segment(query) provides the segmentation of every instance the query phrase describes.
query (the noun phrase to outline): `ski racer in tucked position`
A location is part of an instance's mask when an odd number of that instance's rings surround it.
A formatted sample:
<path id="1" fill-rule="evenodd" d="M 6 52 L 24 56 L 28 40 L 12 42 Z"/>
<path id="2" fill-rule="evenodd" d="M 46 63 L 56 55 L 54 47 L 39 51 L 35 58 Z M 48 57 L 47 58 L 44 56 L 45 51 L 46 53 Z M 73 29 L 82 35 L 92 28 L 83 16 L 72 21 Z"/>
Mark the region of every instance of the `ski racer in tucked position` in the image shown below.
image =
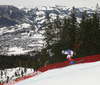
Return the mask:
<path id="1" fill-rule="evenodd" d="M 73 59 L 70 57 L 73 57 L 74 53 L 72 50 L 64 50 L 66 51 L 62 50 L 62 54 L 67 55 L 66 58 L 70 61 L 69 65 L 73 64 L 74 63 L 75 63 Z"/>

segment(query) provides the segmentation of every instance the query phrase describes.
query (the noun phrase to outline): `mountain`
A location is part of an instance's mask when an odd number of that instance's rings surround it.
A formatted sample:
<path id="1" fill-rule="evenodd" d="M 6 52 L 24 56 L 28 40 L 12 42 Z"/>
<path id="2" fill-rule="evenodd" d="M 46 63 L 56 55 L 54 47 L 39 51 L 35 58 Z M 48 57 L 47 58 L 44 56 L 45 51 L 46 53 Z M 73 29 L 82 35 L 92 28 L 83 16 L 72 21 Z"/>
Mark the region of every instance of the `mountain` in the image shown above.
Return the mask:
<path id="1" fill-rule="evenodd" d="M 56 18 L 57 14 L 59 14 L 59 16 L 62 20 L 65 17 L 70 17 L 72 8 L 64 6 L 54 5 L 56 6 L 43 6 L 30 9 L 26 8 L 20 8 L 20 9 L 16 7 L 9 5 L 1 5 L 0 8 L 0 54 L 10 55 L 13 54 L 24 54 L 31 51 L 40 51 L 42 48 L 44 44 L 43 37 L 43 35 L 42 35 L 44 31 L 42 30 L 44 26 L 44 24 L 43 24 L 46 19 L 47 12 L 50 16 L 53 22 Z M 89 8 L 84 7 L 80 8 L 75 8 L 76 10 L 76 15 L 78 22 L 81 18 L 82 12 L 86 11 L 86 12 L 90 17 L 93 12 L 94 9 L 93 8 Z"/>
<path id="2" fill-rule="evenodd" d="M 37 7 L 33 9 L 32 9 L 27 12 L 29 16 L 28 16 L 30 20 L 34 21 L 34 24 L 38 27 L 36 28 L 42 29 L 43 27 L 43 22 L 45 21 L 47 13 L 49 13 L 50 16 L 53 22 L 54 18 L 55 20 L 58 13 L 60 15 L 58 16 L 62 19 L 65 17 L 70 17 L 72 9 L 71 7 L 63 6 L 56 5 L 54 6 L 45 6 Z M 93 14 L 93 8 L 82 7 L 80 8 L 75 8 L 76 12 L 76 16 L 78 21 L 80 19 L 83 12 L 86 11 L 86 13 L 90 16 L 92 12 Z"/>
<path id="3" fill-rule="evenodd" d="M 10 26 L 21 23 L 21 22 L 25 21 L 26 13 L 22 10 L 18 9 L 18 8 L 11 5 L 0 5 L 0 20 L 1 24 L 0 22 L 0 27 L 6 26 Z"/>

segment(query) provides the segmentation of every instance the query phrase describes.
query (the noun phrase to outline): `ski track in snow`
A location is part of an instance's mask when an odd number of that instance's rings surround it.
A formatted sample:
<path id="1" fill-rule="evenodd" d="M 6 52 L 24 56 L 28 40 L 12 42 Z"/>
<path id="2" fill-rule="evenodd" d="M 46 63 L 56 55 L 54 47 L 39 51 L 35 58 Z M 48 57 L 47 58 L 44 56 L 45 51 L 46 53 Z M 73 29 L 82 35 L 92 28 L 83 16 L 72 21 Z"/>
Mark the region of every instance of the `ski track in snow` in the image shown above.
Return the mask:
<path id="1" fill-rule="evenodd" d="M 25 79 L 27 80 L 23 82 L 23 81 L 17 83 L 14 85 L 25 85 L 23 84 L 27 85 L 31 85 L 28 83 L 33 83 L 44 80 L 52 78 L 61 76 L 66 75 L 70 75 L 68 74 L 72 75 L 70 74 L 77 72 L 85 71 L 89 69 L 96 69 L 96 67 L 100 67 L 100 61 L 98 66 L 98 63 L 97 65 L 92 63 L 80 64 L 78 64 L 70 66 L 66 67 L 68 66 L 64 67 L 51 70 L 49 70 L 38 75 L 34 77 L 27 79 Z M 63 73 L 62 70 L 65 70 Z M 56 72 L 57 71 L 57 73 L 53 73 Z M 95 63 L 96 63 L 96 62 L 95 61 Z M 91 67 L 91 65 L 92 65 L 92 66 Z"/>

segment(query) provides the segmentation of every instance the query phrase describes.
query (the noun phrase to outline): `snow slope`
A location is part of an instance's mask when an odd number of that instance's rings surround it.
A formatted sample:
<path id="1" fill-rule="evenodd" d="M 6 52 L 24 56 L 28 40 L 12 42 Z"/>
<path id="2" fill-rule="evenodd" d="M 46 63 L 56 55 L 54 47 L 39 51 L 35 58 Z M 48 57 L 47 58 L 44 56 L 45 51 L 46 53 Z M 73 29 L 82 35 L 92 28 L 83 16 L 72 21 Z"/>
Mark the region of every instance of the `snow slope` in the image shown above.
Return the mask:
<path id="1" fill-rule="evenodd" d="M 78 64 L 74 65 L 61 68 L 50 70 L 49 70 L 38 75 L 33 77 L 17 83 L 14 85 L 100 85 L 100 61 L 96 62 L 82 64 Z"/>

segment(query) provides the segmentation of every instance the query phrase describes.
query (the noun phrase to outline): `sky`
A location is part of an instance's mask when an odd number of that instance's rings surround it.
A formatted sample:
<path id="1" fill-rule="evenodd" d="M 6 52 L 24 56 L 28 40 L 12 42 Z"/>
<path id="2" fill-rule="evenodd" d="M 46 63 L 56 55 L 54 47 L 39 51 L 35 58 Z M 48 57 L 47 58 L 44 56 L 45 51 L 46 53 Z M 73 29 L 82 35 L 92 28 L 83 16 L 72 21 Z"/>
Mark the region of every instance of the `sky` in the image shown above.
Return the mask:
<path id="1" fill-rule="evenodd" d="M 89 63 L 79 64 L 73 65 L 65 67 L 53 69 L 54 70 L 49 70 L 33 77 L 26 79 L 22 81 L 20 81 L 17 83 L 13 85 L 100 85 L 100 61 L 98 61 L 96 62 Z"/>
<path id="2" fill-rule="evenodd" d="M 23 6 L 24 7 L 29 8 L 33 8 L 39 6 L 43 6 L 52 5 L 56 5 L 69 6 L 74 7 L 72 6 L 79 7 L 92 7 L 96 6 L 97 2 L 100 6 L 100 0 L 0 0 L 0 5 L 13 5 L 17 7 Z"/>

